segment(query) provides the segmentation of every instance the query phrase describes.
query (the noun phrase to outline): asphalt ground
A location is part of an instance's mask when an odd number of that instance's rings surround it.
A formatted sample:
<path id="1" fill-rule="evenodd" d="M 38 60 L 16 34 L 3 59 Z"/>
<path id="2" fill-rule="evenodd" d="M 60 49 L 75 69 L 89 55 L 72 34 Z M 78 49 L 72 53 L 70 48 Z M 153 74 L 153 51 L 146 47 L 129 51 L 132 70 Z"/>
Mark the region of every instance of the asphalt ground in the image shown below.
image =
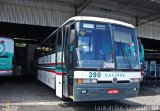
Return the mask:
<path id="1" fill-rule="evenodd" d="M 120 100 L 101 101 L 89 102 L 80 102 L 76 103 L 71 100 L 63 101 L 57 97 L 56 98 L 55 92 L 54 90 L 42 83 L 34 79 L 28 78 L 2 78 L 4 79 L 0 79 L 0 111 L 139 111 L 160 110 L 160 105 L 159 107 L 160 101 L 160 87 L 156 87 L 146 86 L 141 87 L 140 91 L 137 97 Z"/>

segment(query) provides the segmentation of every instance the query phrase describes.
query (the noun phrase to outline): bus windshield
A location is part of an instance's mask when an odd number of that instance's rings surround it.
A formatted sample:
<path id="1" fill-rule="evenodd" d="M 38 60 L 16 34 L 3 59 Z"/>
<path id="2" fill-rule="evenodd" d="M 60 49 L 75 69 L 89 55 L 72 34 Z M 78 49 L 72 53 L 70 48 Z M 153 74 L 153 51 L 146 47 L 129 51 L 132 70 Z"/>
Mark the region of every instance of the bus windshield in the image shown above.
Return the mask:
<path id="1" fill-rule="evenodd" d="M 121 69 L 137 69 L 139 68 L 139 64 L 138 49 L 134 29 L 123 27 L 125 26 L 111 25 L 110 25 L 106 23 L 101 23 L 95 22 L 83 21 L 78 23 L 79 28 L 77 32 L 78 36 L 78 43 L 76 51 L 77 53 L 77 67 L 80 68 L 89 68 L 110 69 L 114 68 Z"/>
<path id="2" fill-rule="evenodd" d="M 125 69 L 138 69 L 140 65 L 139 66 L 138 50 L 138 45 L 136 41 L 137 41 L 135 34 L 135 30 L 133 29 L 121 26 L 113 26 L 112 28 L 114 40 L 115 55 L 116 61 L 115 60 L 116 64 L 116 68 Z"/>

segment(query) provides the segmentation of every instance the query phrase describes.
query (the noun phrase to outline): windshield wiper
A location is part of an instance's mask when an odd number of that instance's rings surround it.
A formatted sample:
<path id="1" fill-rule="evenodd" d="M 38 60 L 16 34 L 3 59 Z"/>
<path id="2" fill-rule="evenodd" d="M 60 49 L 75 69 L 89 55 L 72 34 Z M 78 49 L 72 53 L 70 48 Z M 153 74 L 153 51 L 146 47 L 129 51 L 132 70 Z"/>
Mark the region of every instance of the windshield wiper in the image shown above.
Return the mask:
<path id="1" fill-rule="evenodd" d="M 108 53 L 105 58 L 103 62 L 102 67 L 101 65 L 98 69 L 97 67 L 97 70 L 101 70 L 106 64 L 110 59 L 111 54 L 112 56 L 112 51 Z"/>
<path id="2" fill-rule="evenodd" d="M 124 52 L 122 45 L 122 43 L 120 39 L 120 45 L 123 58 L 124 61 L 128 60 L 127 61 L 130 69 L 132 69 L 132 67 L 129 59 L 125 57 Z"/>

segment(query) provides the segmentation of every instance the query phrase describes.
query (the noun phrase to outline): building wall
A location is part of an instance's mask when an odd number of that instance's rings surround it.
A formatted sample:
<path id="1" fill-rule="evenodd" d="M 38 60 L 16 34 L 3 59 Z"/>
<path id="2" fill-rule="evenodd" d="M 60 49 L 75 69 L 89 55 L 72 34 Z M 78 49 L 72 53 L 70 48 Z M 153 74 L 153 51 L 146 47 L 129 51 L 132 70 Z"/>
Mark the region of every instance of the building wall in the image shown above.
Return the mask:
<path id="1" fill-rule="evenodd" d="M 1 0 L 0 3 L 0 21 L 7 22 L 17 23 L 26 24 L 38 25 L 49 26 L 57 27 L 60 25 L 69 18 L 73 16 L 74 16 L 74 8 L 73 6 L 65 5 L 54 2 L 35 2 L 35 0 L 28 0 L 27 2 L 24 0 Z M 79 14 L 80 15 L 95 16 L 111 18 L 116 19 L 130 23 L 134 24 L 134 18 L 130 17 L 127 17 L 123 15 L 116 15 L 119 13 L 108 13 L 105 11 L 99 11 L 98 9 L 94 9 L 90 7 L 88 7 Z M 43 0 L 39 0 L 41 1 Z"/>
<path id="2" fill-rule="evenodd" d="M 73 0 L 69 2 L 66 1 L 68 0 L 58 0 L 58 2 L 55 1 L 57 0 L 0 0 L 0 21 L 5 22 L 17 23 L 22 24 L 29 24 L 33 25 L 50 26 L 57 27 L 59 26 L 70 17 L 74 16 L 74 8 L 72 2 L 78 2 L 78 0 Z M 128 16 L 126 13 L 121 14 L 117 11 L 118 12 L 109 12 L 101 10 L 101 11 L 96 8 L 92 2 L 92 6 L 89 6 L 78 15 L 82 15 L 93 16 L 105 17 L 119 20 L 130 23 L 134 25 L 135 25 L 135 17 Z M 138 27 L 138 35 L 139 37 L 155 39 L 160 40 L 160 33 L 159 35 L 160 29 L 160 24 L 156 23 L 149 23 Z M 92 7 L 93 5 L 94 7 L 94 8 Z"/>
<path id="3" fill-rule="evenodd" d="M 68 9 L 68 11 L 64 9 L 62 9 L 66 11 L 62 11 L 58 10 L 57 6 L 55 6 L 55 4 L 47 6 L 46 4 L 41 5 L 41 4 L 26 2 L 16 2 L 20 0 L 7 0 L 3 1 L 3 0 L 0 3 L 0 21 L 7 22 L 15 23 L 26 24 L 36 25 L 47 26 L 51 26 L 56 27 L 63 23 L 65 20 L 72 16 L 73 16 L 71 12 L 70 14 Z"/>
<path id="4" fill-rule="evenodd" d="M 34 61 L 33 62 L 34 58 L 34 52 L 38 46 L 38 44 L 28 44 L 27 49 L 27 75 L 32 75 L 34 67 L 33 69 L 33 65 Z"/>
<path id="5" fill-rule="evenodd" d="M 155 22 L 152 22 L 148 23 L 144 25 L 139 26 L 138 29 L 138 36 L 144 38 L 148 38 L 158 40 L 160 40 L 160 24 Z"/>

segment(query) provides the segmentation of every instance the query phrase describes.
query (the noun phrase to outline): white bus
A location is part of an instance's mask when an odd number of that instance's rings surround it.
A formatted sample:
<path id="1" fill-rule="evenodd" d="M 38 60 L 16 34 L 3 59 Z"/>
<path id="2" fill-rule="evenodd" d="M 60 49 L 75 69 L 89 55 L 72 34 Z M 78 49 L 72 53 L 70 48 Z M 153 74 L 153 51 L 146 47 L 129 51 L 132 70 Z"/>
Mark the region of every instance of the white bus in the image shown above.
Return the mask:
<path id="1" fill-rule="evenodd" d="M 37 71 L 38 73 L 37 78 L 41 81 L 55 90 L 57 96 L 63 99 L 66 98 L 70 98 L 77 102 L 80 101 L 91 101 L 108 100 L 126 98 L 131 97 L 135 97 L 139 90 L 140 80 L 141 76 L 141 72 L 138 41 L 134 26 L 130 24 L 110 19 L 96 17 L 80 16 L 76 16 L 68 20 L 49 36 L 41 43 L 35 52 L 37 59 Z"/>
<path id="2" fill-rule="evenodd" d="M 4 37 L 0 37 L 0 76 L 12 76 L 13 74 L 13 63 L 14 49 L 14 41 L 10 38 Z"/>

